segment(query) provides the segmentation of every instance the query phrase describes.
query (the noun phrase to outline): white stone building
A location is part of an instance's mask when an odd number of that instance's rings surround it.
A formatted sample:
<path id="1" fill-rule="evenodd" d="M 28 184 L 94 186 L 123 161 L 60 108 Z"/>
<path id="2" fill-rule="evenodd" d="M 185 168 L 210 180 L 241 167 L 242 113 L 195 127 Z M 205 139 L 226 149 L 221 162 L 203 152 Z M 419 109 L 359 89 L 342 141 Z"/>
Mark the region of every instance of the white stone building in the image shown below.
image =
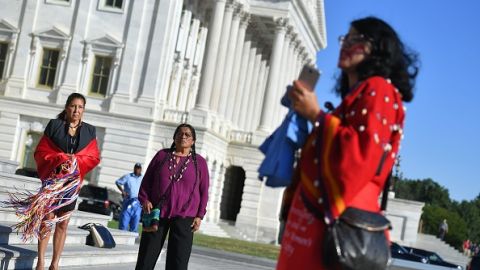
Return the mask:
<path id="1" fill-rule="evenodd" d="M 67 96 L 74 91 L 87 95 L 85 120 L 97 127 L 102 159 L 100 166 L 88 176 L 90 182 L 113 187 L 115 179 L 131 170 L 134 162 L 148 163 L 157 150 L 170 146 L 174 128 L 181 122 L 189 122 L 197 128 L 197 150 L 207 158 L 211 174 L 210 195 L 206 220 L 214 223 L 222 219 L 231 220 L 250 240 L 271 241 L 276 238 L 282 189 L 270 189 L 257 179 L 257 169 L 264 156 L 256 148 L 280 122 L 286 111 L 279 102 L 287 84 L 295 78 L 303 64 L 314 64 L 317 52 L 326 46 L 325 20 L 322 0 L 67 0 L 0 0 L 0 158 L 18 162 L 20 168 L 34 168 L 32 152 L 47 122 L 61 111 Z"/>

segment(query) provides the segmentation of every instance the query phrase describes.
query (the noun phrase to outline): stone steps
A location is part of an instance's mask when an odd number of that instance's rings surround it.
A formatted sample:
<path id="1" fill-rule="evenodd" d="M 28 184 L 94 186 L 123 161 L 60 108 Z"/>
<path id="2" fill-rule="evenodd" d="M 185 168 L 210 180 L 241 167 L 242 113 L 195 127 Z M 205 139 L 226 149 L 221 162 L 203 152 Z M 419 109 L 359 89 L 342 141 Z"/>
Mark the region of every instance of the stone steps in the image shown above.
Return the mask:
<path id="1" fill-rule="evenodd" d="M 203 221 L 201 225 L 199 231 L 200 233 L 212 236 L 228 238 L 231 236 L 222 228 L 218 224 L 206 221 Z"/>
<path id="2" fill-rule="evenodd" d="M 85 267 L 82 269 L 87 269 L 91 266 L 108 265 L 112 263 L 119 264 L 132 263 L 136 262 L 138 249 L 138 245 L 118 245 L 112 249 L 108 249 L 98 248 L 80 244 L 66 244 L 60 260 L 60 268 L 78 266 Z M 31 269 L 36 265 L 37 257 L 37 245 L 8 245 L 2 244 L 0 247 L 0 257 L 2 269 Z M 50 264 L 52 253 L 52 249 L 50 245 L 46 253 L 46 267 Z"/>
<path id="3" fill-rule="evenodd" d="M 61 268 L 77 267 L 77 269 L 86 269 L 90 266 L 99 267 L 114 264 L 119 265 L 131 265 L 135 263 L 137 258 L 138 246 L 134 243 L 139 234 L 113 229 L 109 229 L 113 236 L 117 244 L 115 248 L 111 249 L 107 249 L 92 247 L 85 244 L 87 235 L 90 233 L 77 227 L 87 223 L 100 223 L 106 227 L 112 216 L 108 216 L 75 210 L 70 219 L 64 251 L 61 258 L 60 263 Z M 31 269 L 36 265 L 37 257 L 37 245 L 35 239 L 30 243 L 23 243 L 21 239 L 21 235 L 12 229 L 12 225 L 19 221 L 13 209 L 9 208 L 0 208 L 0 269 Z M 9 192 L 22 192 L 24 191 L 35 192 L 39 189 L 40 183 L 39 179 L 6 173 L 0 171 L 0 201 L 7 200 Z M 52 250 L 51 238 L 46 255 L 46 267 L 51 262 Z"/>
<path id="4" fill-rule="evenodd" d="M 417 240 L 413 246 L 414 247 L 431 251 L 435 252 L 439 255 L 446 261 L 460 265 L 465 267 L 469 260 L 468 256 L 465 256 L 460 252 L 435 236 L 433 235 L 422 234 L 418 233 Z"/>
<path id="5" fill-rule="evenodd" d="M 224 230 L 229 236 L 231 238 L 233 238 L 246 241 L 254 241 L 254 240 L 246 235 L 240 230 L 236 227 L 235 227 L 233 222 L 222 220 L 221 219 L 218 223 L 218 226 Z"/>
<path id="6" fill-rule="evenodd" d="M 33 192 L 39 189 L 41 185 L 41 183 L 40 179 L 36 178 L 19 175 L 11 174 L 3 172 L 0 171 L 0 186 L 7 186 L 13 188 L 17 188 L 21 190 L 25 190 L 25 189 Z"/>
<path id="7" fill-rule="evenodd" d="M 33 241 L 33 243 L 24 243 L 21 239 L 21 235 L 15 231 L 11 227 L 15 223 L 10 223 L 2 222 L 0 226 L 0 245 L 10 244 L 11 245 L 16 245 L 35 244 L 36 240 Z M 81 229 L 73 225 L 69 225 L 67 233 L 66 244 L 86 244 L 86 237 L 90 233 L 86 230 Z M 117 245 L 134 245 L 138 234 L 136 233 L 129 232 L 116 229 L 109 229 L 109 230 L 113 236 Z M 49 243 L 52 243 L 52 236 Z"/>
<path id="8" fill-rule="evenodd" d="M 99 223 L 107 227 L 107 223 L 112 219 L 110 216 L 86 212 L 75 210 L 72 215 L 70 219 L 69 225 L 81 226 L 87 223 Z M 0 208 L 0 220 L 2 224 L 6 222 L 9 223 L 17 222 L 18 218 L 16 215 L 14 210 L 9 208 Z"/>
<path id="9" fill-rule="evenodd" d="M 37 192 L 40 187 L 40 179 L 1 172 L 0 173 L 0 201 L 5 201 L 9 199 L 8 193 L 15 193 L 28 191 L 32 193 Z M 107 226 L 108 221 L 112 220 L 111 216 L 79 211 L 77 209 L 72 215 L 69 224 L 70 225 L 80 226 L 86 223 L 99 223 L 105 226 Z M 0 219 L 2 222 L 13 223 L 19 221 L 13 209 L 9 208 L 0 208 Z"/>

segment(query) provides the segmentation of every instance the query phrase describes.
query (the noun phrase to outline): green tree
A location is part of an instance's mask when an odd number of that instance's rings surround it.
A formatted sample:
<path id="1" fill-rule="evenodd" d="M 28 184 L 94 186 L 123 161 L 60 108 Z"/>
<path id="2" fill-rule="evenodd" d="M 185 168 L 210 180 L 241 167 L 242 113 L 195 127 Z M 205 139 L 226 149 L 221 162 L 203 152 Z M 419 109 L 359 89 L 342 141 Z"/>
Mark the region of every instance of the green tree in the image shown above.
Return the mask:
<path id="1" fill-rule="evenodd" d="M 480 242 L 480 198 L 477 197 L 474 201 L 465 201 L 465 200 L 460 203 L 455 202 L 454 207 L 455 211 L 464 219 L 467 225 L 467 231 L 468 235 L 467 237 L 471 240 L 477 243 Z"/>
<path id="2" fill-rule="evenodd" d="M 449 193 L 447 189 L 441 186 L 430 178 L 422 180 L 416 180 L 400 179 L 396 178 L 395 181 L 395 185 L 394 190 L 397 198 L 419 201 L 438 206 L 445 208 L 450 208 L 451 204 L 451 201 L 449 197 Z"/>
<path id="3" fill-rule="evenodd" d="M 468 234 L 467 229 L 467 224 L 463 218 L 456 212 L 440 207 L 436 205 L 427 204 L 423 209 L 422 219 L 423 221 L 423 232 L 429 234 L 438 235 L 439 231 L 439 227 L 442 221 L 446 218 L 449 228 L 448 232 L 445 237 L 445 242 L 446 242 L 460 250 L 463 242 L 467 237 Z"/>

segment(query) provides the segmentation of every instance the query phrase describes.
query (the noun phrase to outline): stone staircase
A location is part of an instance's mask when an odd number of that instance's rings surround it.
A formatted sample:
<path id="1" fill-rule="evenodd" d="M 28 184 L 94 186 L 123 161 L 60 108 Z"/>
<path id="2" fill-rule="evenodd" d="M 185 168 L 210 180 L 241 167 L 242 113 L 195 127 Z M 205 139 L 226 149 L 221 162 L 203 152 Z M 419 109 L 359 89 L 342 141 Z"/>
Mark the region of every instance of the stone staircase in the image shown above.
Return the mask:
<path id="1" fill-rule="evenodd" d="M 465 256 L 459 251 L 433 235 L 422 234 L 418 233 L 416 242 L 413 245 L 413 247 L 435 252 L 439 255 L 446 261 L 459 265 L 465 268 L 469 260 L 468 256 Z"/>
<path id="2" fill-rule="evenodd" d="M 77 227 L 90 222 L 99 223 L 106 226 L 111 217 L 92 213 L 84 212 L 76 210 L 72 215 L 69 225 L 65 247 L 60 260 L 60 268 L 65 269 L 72 267 L 80 267 L 87 269 L 94 266 L 109 265 L 113 267 L 116 265 L 130 264 L 134 264 L 137 258 L 138 246 L 135 242 L 138 234 L 114 229 L 109 229 L 113 236 L 117 244 L 115 248 L 111 249 L 107 249 L 92 247 L 85 244 L 87 235 L 90 233 Z M 18 233 L 10 227 L 17 222 L 17 218 L 13 209 L 0 208 L 0 269 L 31 269 L 36 265 L 37 257 L 37 247 L 36 240 L 32 243 L 23 243 Z M 16 175 L 6 172 L 0 172 L 0 201 L 8 199 L 8 192 L 17 191 L 25 191 L 36 192 L 40 185 L 39 179 Z M 46 255 L 46 266 L 49 265 L 52 255 L 51 239 Z"/>
<path id="3" fill-rule="evenodd" d="M 219 237 L 230 238 L 231 236 L 217 223 L 207 221 L 203 221 L 201 224 L 199 231 L 199 233 L 207 235 Z"/>

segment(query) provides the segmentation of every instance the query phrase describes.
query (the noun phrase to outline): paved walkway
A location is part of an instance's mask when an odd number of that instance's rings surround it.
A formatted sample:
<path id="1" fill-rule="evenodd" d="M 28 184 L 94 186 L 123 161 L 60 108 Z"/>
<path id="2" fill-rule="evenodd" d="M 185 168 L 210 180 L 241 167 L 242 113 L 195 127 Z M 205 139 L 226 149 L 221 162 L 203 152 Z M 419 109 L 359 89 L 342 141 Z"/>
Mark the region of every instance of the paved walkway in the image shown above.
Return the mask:
<path id="1" fill-rule="evenodd" d="M 189 270 L 223 270 L 227 269 L 232 270 L 268 270 L 275 269 L 275 261 L 251 256 L 227 252 L 217 250 L 194 246 L 189 264 Z M 99 266 L 93 266 L 87 268 L 90 270 L 131 270 L 135 268 L 135 264 L 111 264 L 113 265 Z M 165 255 L 163 251 L 155 269 L 156 270 L 161 270 L 165 269 Z M 76 270 L 85 269 L 84 265 L 83 267 L 68 267 L 63 269 Z"/>

